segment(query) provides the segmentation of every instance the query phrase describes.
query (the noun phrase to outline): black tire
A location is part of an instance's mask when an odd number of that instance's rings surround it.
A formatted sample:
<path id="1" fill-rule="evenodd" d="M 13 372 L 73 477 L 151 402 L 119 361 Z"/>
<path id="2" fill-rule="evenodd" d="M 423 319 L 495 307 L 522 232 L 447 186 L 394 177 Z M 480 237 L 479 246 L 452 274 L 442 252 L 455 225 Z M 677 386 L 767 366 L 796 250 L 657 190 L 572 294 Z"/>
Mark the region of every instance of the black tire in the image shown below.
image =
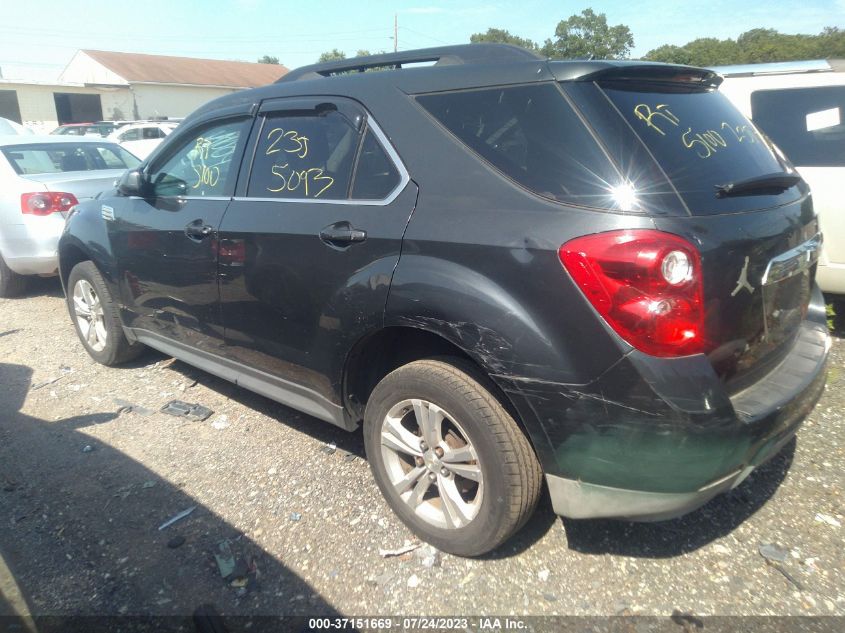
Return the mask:
<path id="1" fill-rule="evenodd" d="M 26 277 L 18 274 L 11 270 L 7 265 L 1 254 L 0 257 L 0 298 L 8 298 L 18 296 L 23 293 L 26 287 Z"/>
<path id="2" fill-rule="evenodd" d="M 144 346 L 138 343 L 131 343 L 126 337 L 120 320 L 118 308 L 100 272 L 90 260 L 78 264 L 72 269 L 68 279 L 66 301 L 69 312 L 80 340 L 86 350 L 93 359 L 106 366 L 118 365 L 135 358 L 143 351 Z M 102 324 L 106 334 L 103 349 L 95 349 L 82 333 L 74 305 L 74 292 L 79 282 L 87 282 L 93 289 L 102 307 Z"/>
<path id="3" fill-rule="evenodd" d="M 524 524 L 535 509 L 541 489 L 542 471 L 526 436 L 504 407 L 484 385 L 484 378 L 473 378 L 474 371 L 458 359 L 428 359 L 409 363 L 388 374 L 373 390 L 365 410 L 364 435 L 367 457 L 376 481 L 387 502 L 404 523 L 419 537 L 443 551 L 462 556 L 479 556 L 499 546 Z M 401 403 L 411 399 L 421 399 L 439 407 L 453 417 L 479 458 L 471 463 L 480 467 L 485 488 L 475 516 L 465 525 L 458 527 L 439 527 L 423 519 L 399 494 L 391 481 L 382 452 L 382 426 L 388 413 Z"/>

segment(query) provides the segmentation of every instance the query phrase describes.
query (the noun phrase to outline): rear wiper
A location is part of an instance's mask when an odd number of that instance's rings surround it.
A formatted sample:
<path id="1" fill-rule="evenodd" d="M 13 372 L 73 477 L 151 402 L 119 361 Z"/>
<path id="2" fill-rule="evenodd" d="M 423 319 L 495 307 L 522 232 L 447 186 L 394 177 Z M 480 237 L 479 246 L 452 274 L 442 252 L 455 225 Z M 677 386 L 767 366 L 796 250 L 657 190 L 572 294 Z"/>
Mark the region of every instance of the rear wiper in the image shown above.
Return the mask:
<path id="1" fill-rule="evenodd" d="M 798 174 L 778 173 L 772 173 L 721 185 L 716 185 L 716 198 L 746 195 L 755 195 L 778 194 L 794 186 L 800 182 L 801 178 Z"/>

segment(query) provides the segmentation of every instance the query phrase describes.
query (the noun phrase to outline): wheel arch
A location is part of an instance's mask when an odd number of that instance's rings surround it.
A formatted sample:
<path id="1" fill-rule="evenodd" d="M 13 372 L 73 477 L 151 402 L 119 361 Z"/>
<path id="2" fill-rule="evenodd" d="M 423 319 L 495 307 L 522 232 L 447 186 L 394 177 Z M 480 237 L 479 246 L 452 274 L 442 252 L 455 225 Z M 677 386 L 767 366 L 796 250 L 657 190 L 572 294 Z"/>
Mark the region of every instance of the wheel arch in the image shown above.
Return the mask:
<path id="1" fill-rule="evenodd" d="M 523 431 L 541 463 L 548 451 L 546 438 L 541 428 L 530 419 L 526 419 L 510 394 L 503 390 L 473 355 L 445 333 L 431 328 L 406 325 L 390 325 L 370 333 L 358 341 L 348 355 L 344 368 L 342 384 L 344 405 L 347 411 L 357 420 L 363 419 L 363 412 L 370 394 L 381 379 L 395 369 L 410 362 L 428 358 L 447 357 L 459 360 L 457 366 L 473 377 L 494 395 Z"/>

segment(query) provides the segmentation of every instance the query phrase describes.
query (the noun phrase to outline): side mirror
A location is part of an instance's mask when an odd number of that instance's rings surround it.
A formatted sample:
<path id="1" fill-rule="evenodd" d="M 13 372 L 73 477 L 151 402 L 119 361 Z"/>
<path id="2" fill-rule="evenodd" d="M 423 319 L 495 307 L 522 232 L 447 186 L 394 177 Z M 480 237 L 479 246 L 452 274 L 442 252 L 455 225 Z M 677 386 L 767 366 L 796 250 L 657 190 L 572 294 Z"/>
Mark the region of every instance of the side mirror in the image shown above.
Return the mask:
<path id="1" fill-rule="evenodd" d="M 144 174 L 138 169 L 132 169 L 125 172 L 121 177 L 118 182 L 117 188 L 120 193 L 125 196 L 142 196 L 145 182 Z"/>

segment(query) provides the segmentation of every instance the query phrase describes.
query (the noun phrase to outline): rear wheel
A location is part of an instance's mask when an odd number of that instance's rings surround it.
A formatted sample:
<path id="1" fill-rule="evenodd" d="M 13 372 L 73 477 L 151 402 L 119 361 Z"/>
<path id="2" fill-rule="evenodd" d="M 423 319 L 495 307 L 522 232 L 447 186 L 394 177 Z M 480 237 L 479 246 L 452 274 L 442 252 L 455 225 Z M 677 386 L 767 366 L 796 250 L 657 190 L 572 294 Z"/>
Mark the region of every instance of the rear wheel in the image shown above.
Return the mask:
<path id="1" fill-rule="evenodd" d="M 119 364 L 135 358 L 143 349 L 143 345 L 130 343 L 123 331 L 116 305 L 99 271 L 92 262 L 87 261 L 76 265 L 71 271 L 68 280 L 67 305 L 78 335 L 86 350 L 97 362 L 110 366 Z"/>
<path id="2" fill-rule="evenodd" d="M 26 278 L 10 269 L 0 254 L 0 297 L 4 298 L 18 296 L 25 290 L 26 284 Z"/>
<path id="3" fill-rule="evenodd" d="M 366 406 L 364 431 L 367 456 L 376 480 L 390 506 L 412 531 L 441 550 L 463 556 L 481 555 L 502 544 L 526 521 L 536 506 L 541 484 L 540 467 L 524 433 L 489 390 L 456 360 L 417 360 L 388 374 L 375 388 Z"/>

